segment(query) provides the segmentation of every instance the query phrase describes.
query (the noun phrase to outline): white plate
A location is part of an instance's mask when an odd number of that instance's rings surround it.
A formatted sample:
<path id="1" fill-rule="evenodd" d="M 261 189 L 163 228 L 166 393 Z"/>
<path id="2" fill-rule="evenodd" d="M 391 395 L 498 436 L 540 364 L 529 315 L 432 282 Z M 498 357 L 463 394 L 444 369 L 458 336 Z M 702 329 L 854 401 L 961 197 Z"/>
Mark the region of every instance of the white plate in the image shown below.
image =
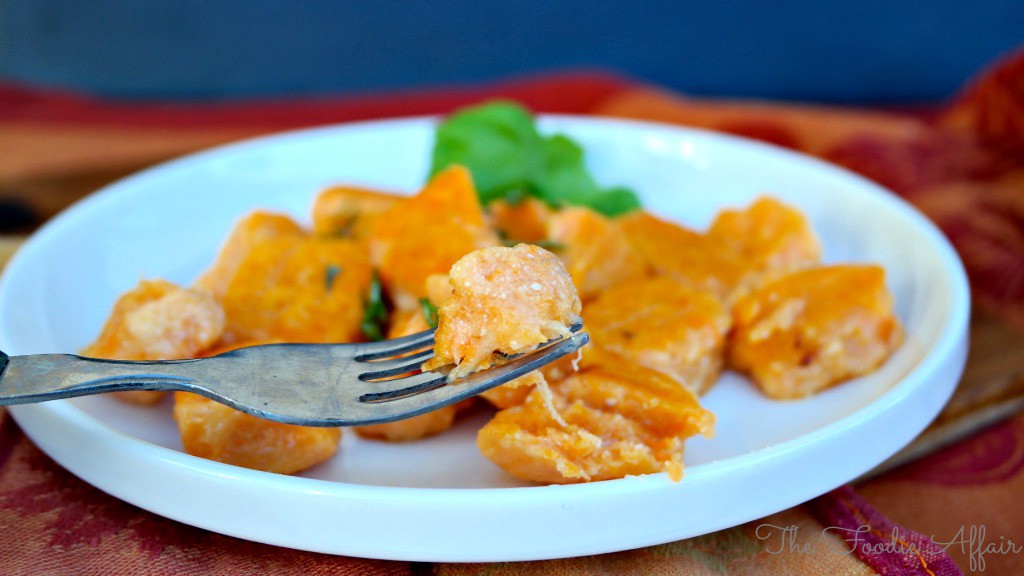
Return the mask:
<path id="1" fill-rule="evenodd" d="M 924 217 L 884 189 L 841 169 L 773 147 L 726 136 L 660 125 L 567 117 L 545 117 L 543 130 L 567 132 L 584 145 L 599 182 L 634 186 L 649 209 L 695 227 L 704 227 L 716 211 L 768 192 L 804 210 L 822 236 L 827 260 L 882 263 L 907 333 L 906 343 L 879 372 L 806 400 L 782 403 L 765 400 L 737 375 L 726 374 L 704 401 L 718 416 L 717 437 L 688 441 L 686 478 L 675 484 L 663 474 L 575 486 L 524 486 L 480 456 L 473 441 L 484 416 L 478 416 L 433 439 L 407 444 L 385 444 L 346 434 L 339 456 L 299 477 L 287 477 L 210 462 L 184 454 L 167 406 L 137 409 L 100 397 L 15 407 L 11 413 L 37 445 L 73 473 L 110 494 L 161 515 L 229 535 L 293 548 L 364 557 L 429 561 L 484 561 L 542 559 L 609 552 L 681 539 L 733 526 L 796 505 L 853 479 L 904 446 L 930 422 L 948 399 L 961 373 L 966 353 L 968 291 L 962 267 L 950 245 Z M 235 220 L 256 207 L 283 211 L 305 221 L 313 196 L 328 184 L 349 183 L 413 192 L 424 182 L 432 139 L 431 119 L 410 119 L 314 129 L 249 141 L 193 155 L 141 173 L 108 187 L 52 220 L 27 243 L 8 266 L 0 286 L 0 348 L 12 354 L 76 351 L 96 336 L 115 298 L 144 278 L 160 277 L 187 285 L 209 264 Z"/>

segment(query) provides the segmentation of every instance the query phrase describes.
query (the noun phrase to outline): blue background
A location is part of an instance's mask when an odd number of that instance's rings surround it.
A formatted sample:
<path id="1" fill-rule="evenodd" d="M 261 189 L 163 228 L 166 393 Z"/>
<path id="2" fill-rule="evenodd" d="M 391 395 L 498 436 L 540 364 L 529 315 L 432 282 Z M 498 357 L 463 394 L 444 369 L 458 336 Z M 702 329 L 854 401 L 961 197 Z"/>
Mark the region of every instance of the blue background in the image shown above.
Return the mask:
<path id="1" fill-rule="evenodd" d="M 236 96 L 343 93 L 484 81 L 530 73 L 580 67 L 611 71 L 697 95 L 760 97 L 840 103 L 909 103 L 945 99 L 986 64 L 1024 44 L 1024 1 L 842 2 L 588 1 L 352 1 L 98 0 L 92 1 L 0 0 L 0 78 L 129 98 L 175 98 L 218 99 Z"/>

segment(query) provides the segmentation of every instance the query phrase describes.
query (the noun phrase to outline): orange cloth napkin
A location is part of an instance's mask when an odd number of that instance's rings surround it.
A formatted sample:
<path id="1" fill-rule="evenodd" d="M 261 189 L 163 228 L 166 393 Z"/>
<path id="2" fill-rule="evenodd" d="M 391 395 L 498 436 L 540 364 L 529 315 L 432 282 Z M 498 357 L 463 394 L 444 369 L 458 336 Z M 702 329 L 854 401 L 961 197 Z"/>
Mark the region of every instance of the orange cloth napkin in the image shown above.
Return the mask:
<path id="1" fill-rule="evenodd" d="M 953 241 L 967 265 L 978 306 L 1012 325 L 1024 327 L 1024 55 L 1023 51 L 993 65 L 947 106 L 925 111 L 860 110 L 801 105 L 691 99 L 624 78 L 583 72 L 519 79 L 493 85 L 332 99 L 214 104 L 111 102 L 11 86 L 0 88 L 0 209 L 21 208 L 30 227 L 97 185 L 135 169 L 209 145 L 276 130 L 332 122 L 450 111 L 470 103 L 498 97 L 516 99 L 537 111 L 595 114 L 663 121 L 740 134 L 800 150 L 849 167 L 892 188 L 933 218 Z M 441 564 L 377 561 L 301 552 L 238 540 L 161 518 L 108 496 L 66 472 L 36 448 L 9 417 L 0 410 L 0 574 L 34 574 L 524 574 L 928 574 L 934 576 L 962 573 L 1024 574 L 1024 417 L 1018 416 L 922 460 L 749 524 L 696 538 L 638 550 L 564 560 L 491 564 Z"/>

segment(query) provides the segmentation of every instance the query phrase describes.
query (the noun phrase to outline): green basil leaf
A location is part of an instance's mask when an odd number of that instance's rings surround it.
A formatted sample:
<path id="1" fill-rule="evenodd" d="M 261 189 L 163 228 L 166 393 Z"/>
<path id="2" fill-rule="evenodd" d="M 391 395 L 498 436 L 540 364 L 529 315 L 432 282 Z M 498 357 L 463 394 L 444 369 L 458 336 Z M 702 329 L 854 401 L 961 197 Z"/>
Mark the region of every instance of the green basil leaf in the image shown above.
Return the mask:
<path id="1" fill-rule="evenodd" d="M 341 267 L 335 264 L 329 264 L 325 270 L 325 290 L 329 292 L 332 289 L 337 277 L 342 271 Z"/>
<path id="2" fill-rule="evenodd" d="M 379 277 L 375 270 L 372 277 L 365 304 L 363 317 L 360 326 L 362 332 L 370 341 L 379 341 L 384 339 L 386 331 L 389 313 L 387 304 Z"/>
<path id="3" fill-rule="evenodd" d="M 425 297 L 419 300 L 420 305 L 426 321 L 430 328 L 435 329 L 437 328 L 439 319 L 438 314 L 438 308 L 434 305 Z"/>
<path id="4" fill-rule="evenodd" d="M 487 105 L 465 109 L 452 115 L 443 122 L 437 130 L 432 159 L 431 176 L 453 164 L 465 165 L 471 172 L 482 203 L 486 204 L 512 191 L 524 189 L 529 183 L 541 160 L 538 152 L 541 145 L 541 138 L 535 129 L 531 115 L 520 106 L 506 102 L 495 102 Z"/>
<path id="5" fill-rule="evenodd" d="M 611 217 L 638 208 L 640 204 L 635 194 L 625 187 L 603 189 L 596 183 L 585 164 L 583 150 L 565 135 L 542 136 L 537 130 L 532 115 L 523 107 L 511 102 L 498 101 L 464 109 L 449 117 L 438 126 L 432 157 L 431 176 L 453 164 L 461 164 L 470 169 L 481 203 L 485 205 L 497 199 L 504 199 L 512 203 L 520 201 L 524 195 L 534 196 L 556 208 L 567 204 L 587 206 Z"/>

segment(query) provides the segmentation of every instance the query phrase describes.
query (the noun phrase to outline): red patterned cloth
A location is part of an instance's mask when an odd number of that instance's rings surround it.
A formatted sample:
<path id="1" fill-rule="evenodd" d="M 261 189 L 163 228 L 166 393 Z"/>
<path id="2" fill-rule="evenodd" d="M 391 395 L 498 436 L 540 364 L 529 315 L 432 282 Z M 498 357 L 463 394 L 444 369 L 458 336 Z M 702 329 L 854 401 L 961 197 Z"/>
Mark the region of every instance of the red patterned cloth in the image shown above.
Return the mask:
<path id="1" fill-rule="evenodd" d="M 332 122 L 446 112 L 471 103 L 498 97 L 519 100 L 536 111 L 610 115 L 672 122 L 745 135 L 793 148 L 845 165 L 897 191 L 932 217 L 955 243 L 968 268 L 978 306 L 1013 324 L 1024 326 L 1024 52 L 996 64 L 968 86 L 954 102 L 924 114 L 765 103 L 694 100 L 620 77 L 582 72 L 519 79 L 491 85 L 330 99 L 224 103 L 124 103 L 9 86 L 0 91 L 0 190 L 54 190 L 62 183 L 94 173 L 100 180 L 199 148 L 265 132 Z M 7 415 L 0 410 L 0 575 L 50 574 L 221 575 L 248 574 L 618 574 L 925 574 L 935 576 L 963 573 L 1024 574 L 1024 417 L 1016 417 L 925 459 L 854 486 L 846 486 L 806 504 L 748 524 L 701 537 L 627 552 L 552 561 L 491 564 L 436 564 L 377 561 L 302 552 L 234 539 L 162 518 L 108 496 L 66 472 L 35 447 Z M 12 195 L 45 215 L 56 210 L 36 196 Z"/>

